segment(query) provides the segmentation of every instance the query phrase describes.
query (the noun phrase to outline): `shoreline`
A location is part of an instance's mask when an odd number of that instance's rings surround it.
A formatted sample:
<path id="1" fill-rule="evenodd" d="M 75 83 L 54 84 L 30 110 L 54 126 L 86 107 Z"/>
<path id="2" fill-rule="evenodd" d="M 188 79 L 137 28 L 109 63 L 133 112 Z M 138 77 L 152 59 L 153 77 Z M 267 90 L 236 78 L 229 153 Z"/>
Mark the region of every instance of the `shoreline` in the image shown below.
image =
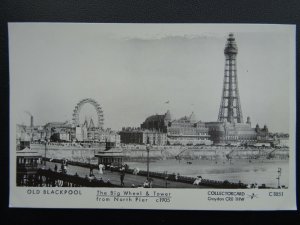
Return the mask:
<path id="1" fill-rule="evenodd" d="M 246 159 L 269 158 L 289 159 L 289 147 L 248 147 L 224 146 L 152 146 L 149 152 L 149 159 L 152 160 L 175 159 L 173 158 L 182 159 L 186 159 L 190 160 L 195 159 L 206 159 L 210 160 L 221 159 Z M 45 150 L 47 157 L 60 159 L 65 158 L 69 160 L 75 161 L 77 160 L 86 162 L 91 160 L 95 160 L 95 154 L 105 150 L 101 147 L 93 147 L 89 148 L 72 146 L 65 146 L 52 144 L 47 146 L 40 144 L 31 144 L 31 149 L 36 151 L 45 157 Z M 123 147 L 116 147 L 123 150 L 124 159 L 132 161 L 134 160 L 139 161 L 145 161 L 147 158 L 147 153 L 146 146 L 143 145 L 139 146 L 130 146 Z"/>

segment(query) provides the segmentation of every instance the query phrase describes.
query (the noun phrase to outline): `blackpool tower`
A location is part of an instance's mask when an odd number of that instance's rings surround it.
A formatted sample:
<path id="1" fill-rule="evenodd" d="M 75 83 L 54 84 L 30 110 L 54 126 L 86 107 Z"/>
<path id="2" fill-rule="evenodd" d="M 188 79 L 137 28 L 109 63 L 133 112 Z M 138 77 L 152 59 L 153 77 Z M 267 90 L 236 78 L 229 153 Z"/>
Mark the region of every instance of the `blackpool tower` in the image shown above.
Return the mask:
<path id="1" fill-rule="evenodd" d="M 227 39 L 227 43 L 226 43 L 224 51 L 225 57 L 225 68 L 224 75 L 223 88 L 221 102 L 218 117 L 218 121 L 224 122 L 237 123 L 243 123 L 243 119 L 240 100 L 239 94 L 237 74 L 236 58 L 238 51 L 234 35 L 231 33 Z"/>

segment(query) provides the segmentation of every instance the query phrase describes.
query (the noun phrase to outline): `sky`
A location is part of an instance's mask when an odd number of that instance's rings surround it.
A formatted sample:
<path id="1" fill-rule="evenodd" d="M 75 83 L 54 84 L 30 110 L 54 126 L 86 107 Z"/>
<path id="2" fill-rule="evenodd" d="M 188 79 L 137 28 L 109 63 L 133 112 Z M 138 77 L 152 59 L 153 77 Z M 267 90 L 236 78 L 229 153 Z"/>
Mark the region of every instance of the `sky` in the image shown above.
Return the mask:
<path id="1" fill-rule="evenodd" d="M 155 114 L 163 114 L 169 109 L 173 120 L 194 112 L 198 121 L 217 121 L 222 91 L 225 58 L 224 51 L 227 36 L 231 31 L 235 35 L 238 48 L 237 63 L 238 81 L 242 111 L 244 120 L 250 115 L 253 126 L 266 124 L 272 132 L 288 132 L 291 114 L 290 105 L 294 103 L 290 93 L 293 88 L 294 76 L 294 43 L 293 26 L 250 25 L 168 24 L 96 24 L 30 23 L 9 23 L 10 94 L 11 100 L 11 114 L 16 123 L 29 125 L 30 120 L 26 110 L 33 115 L 35 125 L 43 125 L 48 122 L 71 120 L 74 108 L 81 99 L 88 98 L 95 99 L 102 107 L 104 114 L 104 127 L 116 130 L 130 126 L 139 127 L 146 117 Z M 80 114 L 80 120 L 93 118 L 96 122 L 96 112 L 91 105 L 85 104 Z"/>

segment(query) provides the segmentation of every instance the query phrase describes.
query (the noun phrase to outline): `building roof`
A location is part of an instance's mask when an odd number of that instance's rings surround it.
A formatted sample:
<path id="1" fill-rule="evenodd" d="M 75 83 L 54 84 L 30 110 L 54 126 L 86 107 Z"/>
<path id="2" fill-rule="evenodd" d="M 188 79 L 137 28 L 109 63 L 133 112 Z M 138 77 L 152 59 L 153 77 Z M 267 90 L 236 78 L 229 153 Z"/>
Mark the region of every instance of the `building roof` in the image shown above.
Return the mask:
<path id="1" fill-rule="evenodd" d="M 165 120 L 169 120 L 170 122 L 171 118 L 171 114 L 169 110 L 168 109 L 165 115 Z"/>
<path id="2" fill-rule="evenodd" d="M 150 117 L 146 118 L 145 122 L 147 122 L 160 121 L 165 119 L 165 115 L 151 115 L 153 116 L 148 116 Z"/>
<path id="3" fill-rule="evenodd" d="M 152 115 L 146 118 L 145 122 L 147 123 L 148 122 L 162 121 L 167 120 L 167 121 L 171 121 L 171 114 L 169 110 L 166 110 L 168 111 L 164 114 L 160 115 L 156 114 L 157 115 Z"/>
<path id="4" fill-rule="evenodd" d="M 27 148 L 22 149 L 24 150 L 17 151 L 17 157 L 41 157 L 41 156 L 38 152 L 34 151 L 33 150 L 26 147 Z"/>
<path id="5" fill-rule="evenodd" d="M 71 124 L 67 121 L 65 122 L 51 122 L 47 123 L 44 127 L 46 128 L 47 127 L 71 127 Z"/>
<path id="6" fill-rule="evenodd" d="M 196 118 L 194 112 L 192 112 L 189 118 L 189 119 L 191 123 L 195 123 L 196 122 Z"/>
<path id="7" fill-rule="evenodd" d="M 95 154 L 95 157 L 108 157 L 106 156 L 110 157 L 108 156 L 113 157 L 120 157 L 124 156 L 123 150 L 120 148 L 112 148 L 110 149 L 105 151 L 105 150 L 100 151 Z"/>

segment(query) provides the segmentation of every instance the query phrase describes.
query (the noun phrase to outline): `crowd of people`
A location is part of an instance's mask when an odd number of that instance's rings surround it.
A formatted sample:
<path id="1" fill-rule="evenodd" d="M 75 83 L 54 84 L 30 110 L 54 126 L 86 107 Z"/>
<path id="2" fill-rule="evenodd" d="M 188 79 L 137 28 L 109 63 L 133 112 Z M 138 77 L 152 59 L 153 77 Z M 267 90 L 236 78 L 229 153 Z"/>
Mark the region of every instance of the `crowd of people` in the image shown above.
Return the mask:
<path id="1" fill-rule="evenodd" d="M 64 174 L 68 174 L 67 173 L 68 160 L 67 159 L 63 159 L 61 165 L 60 171 L 58 171 L 57 163 L 56 165 L 55 163 L 54 170 L 56 172 L 60 172 Z"/>
<path id="2" fill-rule="evenodd" d="M 102 176 L 105 172 L 105 170 L 109 170 L 110 169 L 112 173 L 114 171 L 119 173 L 120 181 L 120 185 L 121 187 L 125 187 L 125 176 L 127 171 L 128 173 L 129 166 L 126 164 L 122 163 L 121 166 L 107 165 L 105 166 L 104 164 L 100 163 L 98 165 L 98 173 L 100 177 L 98 178 L 96 176 L 94 173 L 94 169 L 96 169 L 94 165 L 90 165 L 89 170 L 89 175 L 85 177 L 90 180 L 99 179 L 102 180 Z M 56 172 L 60 172 L 64 174 L 67 174 L 68 165 L 68 161 L 67 159 L 63 159 L 60 166 L 60 171 L 57 164 L 54 165 L 54 171 Z M 152 188 L 153 184 L 153 179 L 151 178 L 146 178 L 146 180 L 138 185 L 135 184 L 131 184 L 131 187 L 136 188 L 140 187 L 145 188 Z M 196 185 L 200 185 L 202 181 L 202 177 L 198 176 L 194 182 L 193 184 Z M 132 170 L 132 174 L 134 175 L 138 175 L 140 171 L 141 170 L 137 167 Z M 177 180 L 180 175 L 181 174 L 175 174 L 175 173 L 171 175 L 173 175 L 175 180 Z"/>

